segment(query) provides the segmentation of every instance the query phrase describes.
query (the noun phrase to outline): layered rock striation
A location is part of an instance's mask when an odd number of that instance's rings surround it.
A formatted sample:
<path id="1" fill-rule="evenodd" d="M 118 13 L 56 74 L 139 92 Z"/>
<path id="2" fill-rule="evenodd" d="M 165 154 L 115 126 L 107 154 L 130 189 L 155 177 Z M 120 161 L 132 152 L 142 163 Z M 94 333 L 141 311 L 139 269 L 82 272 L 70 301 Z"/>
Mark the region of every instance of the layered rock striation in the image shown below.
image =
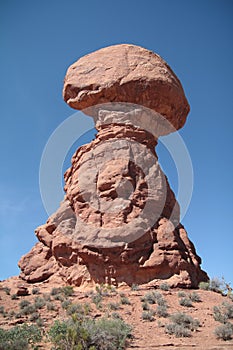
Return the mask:
<path id="1" fill-rule="evenodd" d="M 200 266 L 201 260 L 180 221 L 179 205 L 165 175 L 159 165 L 155 148 L 159 136 L 176 131 L 184 125 L 189 109 L 181 84 L 169 66 L 156 54 L 140 47 L 132 45 L 114 45 L 97 51 L 81 58 L 68 69 L 64 86 L 64 99 L 71 107 L 82 110 L 86 114 L 94 118 L 97 131 L 96 139 L 77 150 L 72 159 L 72 164 L 65 174 L 65 197 L 58 210 L 48 220 L 45 224 L 36 229 L 36 235 L 39 241 L 28 254 L 20 258 L 21 278 L 29 282 L 39 282 L 54 277 L 63 279 L 67 283 L 79 286 L 88 283 L 107 283 L 117 285 L 124 283 L 129 285 L 149 283 L 158 284 L 165 279 L 171 286 L 194 287 L 201 281 L 209 279 Z"/>

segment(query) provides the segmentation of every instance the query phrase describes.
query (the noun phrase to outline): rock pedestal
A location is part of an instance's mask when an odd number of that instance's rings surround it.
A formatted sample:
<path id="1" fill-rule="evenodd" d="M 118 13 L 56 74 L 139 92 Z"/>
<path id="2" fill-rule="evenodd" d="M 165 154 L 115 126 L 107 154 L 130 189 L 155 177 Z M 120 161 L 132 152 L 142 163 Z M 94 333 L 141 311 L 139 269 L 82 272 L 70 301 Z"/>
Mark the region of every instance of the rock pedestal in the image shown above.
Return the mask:
<path id="1" fill-rule="evenodd" d="M 82 109 L 84 113 L 94 118 L 98 133 L 92 142 L 79 148 L 72 158 L 72 164 L 65 174 L 65 197 L 56 213 L 49 218 L 46 224 L 37 228 L 36 233 L 39 241 L 31 251 L 20 259 L 21 278 L 29 282 L 44 281 L 52 276 L 62 278 L 65 282 L 79 286 L 88 283 L 107 283 L 117 285 L 124 283 L 129 285 L 149 283 L 158 284 L 165 279 L 171 286 L 194 287 L 201 281 L 207 280 L 208 276 L 200 268 L 201 261 L 180 222 L 179 206 L 165 176 L 160 168 L 155 148 L 159 136 L 175 131 L 184 125 L 189 109 L 181 84 L 168 65 L 157 55 L 145 49 L 132 45 L 115 45 L 95 52 L 80 59 L 68 69 L 64 86 L 64 98 L 71 107 Z"/>

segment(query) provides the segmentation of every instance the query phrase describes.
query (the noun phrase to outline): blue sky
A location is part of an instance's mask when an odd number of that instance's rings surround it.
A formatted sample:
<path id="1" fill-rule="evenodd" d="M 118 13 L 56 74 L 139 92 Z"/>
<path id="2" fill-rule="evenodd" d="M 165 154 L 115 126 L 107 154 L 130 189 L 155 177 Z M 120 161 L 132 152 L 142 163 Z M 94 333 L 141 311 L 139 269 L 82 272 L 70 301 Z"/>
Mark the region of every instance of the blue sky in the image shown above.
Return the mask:
<path id="1" fill-rule="evenodd" d="M 191 110 L 186 124 L 180 133 L 188 149 L 192 160 L 194 172 L 194 189 L 191 203 L 183 222 L 203 261 L 202 266 L 211 277 L 222 276 L 233 284 L 233 196 L 232 181 L 233 170 L 232 159 L 233 143 L 232 139 L 233 125 L 233 46 L 232 42 L 233 26 L 233 2 L 229 0 L 170 0 L 118 1 L 104 0 L 76 1 L 72 0 L 58 1 L 0 0 L 0 74 L 1 78 L 0 111 L 1 118 L 0 139 L 1 164 L 0 181 L 0 280 L 18 273 L 17 262 L 21 256 L 29 251 L 36 241 L 33 230 L 48 219 L 40 197 L 39 180 L 39 167 L 42 153 L 46 143 L 53 131 L 67 118 L 75 112 L 64 103 L 62 96 L 63 80 L 67 67 L 81 56 L 105 46 L 121 43 L 133 43 L 155 51 L 165 59 L 175 72 L 181 81 L 190 104 Z M 165 149 L 160 145 L 158 149 L 159 159 L 173 189 L 177 191 L 177 180 L 176 169 Z M 70 164 L 66 158 L 65 166 Z"/>

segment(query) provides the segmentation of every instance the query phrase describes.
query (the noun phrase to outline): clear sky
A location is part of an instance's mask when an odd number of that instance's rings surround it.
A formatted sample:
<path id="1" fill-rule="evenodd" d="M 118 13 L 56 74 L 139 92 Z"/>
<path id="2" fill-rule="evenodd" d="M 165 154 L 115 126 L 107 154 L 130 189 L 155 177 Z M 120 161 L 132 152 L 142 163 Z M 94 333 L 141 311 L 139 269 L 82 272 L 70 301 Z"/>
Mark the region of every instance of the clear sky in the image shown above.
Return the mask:
<path id="1" fill-rule="evenodd" d="M 233 284 L 233 168 L 232 161 L 233 143 L 232 139 L 233 129 L 233 2 L 226 0 L 120 0 L 58 1 L 0 0 L 0 75 L 1 79 L 0 110 L 1 121 L 0 136 L 1 167 L 0 178 L 0 280 L 19 273 L 17 263 L 21 256 L 29 251 L 36 242 L 34 229 L 48 219 L 41 200 L 39 185 L 39 168 L 42 152 L 52 132 L 67 118 L 75 112 L 64 103 L 62 96 L 63 79 L 68 66 L 80 57 L 101 47 L 119 43 L 133 43 L 154 51 L 163 57 L 173 69 L 181 81 L 190 104 L 191 110 L 186 124 L 180 133 L 189 151 L 194 171 L 194 187 L 192 199 L 187 213 L 182 222 L 203 261 L 202 268 L 206 270 L 210 277 L 222 276 Z M 177 191 L 176 169 L 160 144 L 158 151 L 160 162 L 174 190 Z"/>

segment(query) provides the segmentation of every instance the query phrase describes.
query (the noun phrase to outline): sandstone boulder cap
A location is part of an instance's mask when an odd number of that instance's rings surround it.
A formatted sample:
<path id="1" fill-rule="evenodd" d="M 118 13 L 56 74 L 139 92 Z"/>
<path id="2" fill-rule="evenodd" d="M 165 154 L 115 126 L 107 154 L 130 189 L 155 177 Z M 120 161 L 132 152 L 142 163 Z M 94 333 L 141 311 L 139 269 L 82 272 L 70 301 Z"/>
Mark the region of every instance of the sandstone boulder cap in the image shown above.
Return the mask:
<path id="1" fill-rule="evenodd" d="M 117 102 L 129 103 L 146 107 L 158 113 L 168 120 L 176 130 L 180 129 L 185 123 L 190 108 L 180 81 L 166 62 L 157 54 L 142 47 L 130 44 L 120 44 L 103 48 L 82 57 L 69 67 L 65 76 L 63 93 L 64 99 L 70 107 L 80 110 L 85 110 L 85 113 L 92 115 L 99 112 L 93 106 L 106 103 Z"/>

